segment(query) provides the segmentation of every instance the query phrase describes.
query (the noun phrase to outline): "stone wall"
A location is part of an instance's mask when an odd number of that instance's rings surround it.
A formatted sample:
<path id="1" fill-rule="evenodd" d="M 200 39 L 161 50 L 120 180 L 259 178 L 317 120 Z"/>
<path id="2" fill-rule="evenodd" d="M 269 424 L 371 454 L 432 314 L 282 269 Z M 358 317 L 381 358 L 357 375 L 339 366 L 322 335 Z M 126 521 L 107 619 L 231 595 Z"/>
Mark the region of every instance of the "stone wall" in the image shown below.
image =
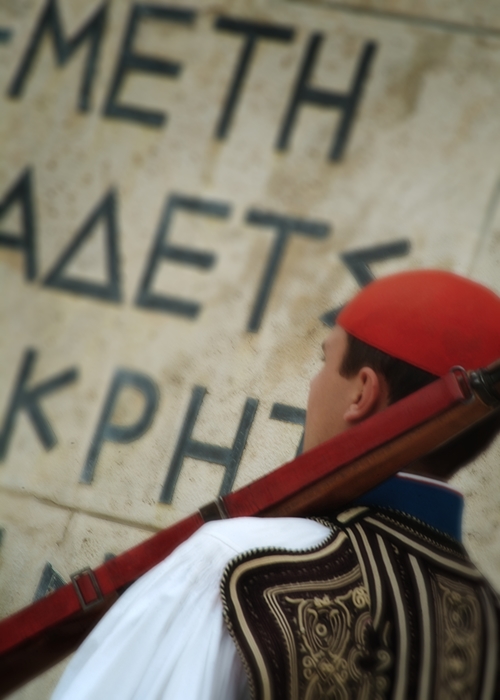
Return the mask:
<path id="1" fill-rule="evenodd" d="M 239 487 L 294 456 L 300 441 L 309 380 L 318 369 L 325 324 L 362 284 L 394 271 L 433 266 L 466 274 L 500 291 L 499 143 L 500 139 L 500 16 L 494 2 L 433 3 L 379 2 L 280 1 L 143 3 L 64 0 L 0 0 L 0 144 L 0 314 L 2 331 L 0 385 L 0 615 L 7 615 L 68 580 L 74 571 L 122 551 L 224 492 Z M 478 564 L 500 589 L 498 445 L 454 481 L 467 494 L 466 539 Z M 48 698 L 64 664 L 14 694 L 20 700 Z"/>

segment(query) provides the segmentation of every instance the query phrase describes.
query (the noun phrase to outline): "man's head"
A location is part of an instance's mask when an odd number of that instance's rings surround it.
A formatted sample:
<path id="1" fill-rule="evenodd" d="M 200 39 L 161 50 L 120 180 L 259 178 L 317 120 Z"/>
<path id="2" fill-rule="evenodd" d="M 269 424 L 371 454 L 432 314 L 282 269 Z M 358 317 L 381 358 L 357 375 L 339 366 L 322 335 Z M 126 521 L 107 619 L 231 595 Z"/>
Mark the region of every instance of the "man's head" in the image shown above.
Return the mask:
<path id="1" fill-rule="evenodd" d="M 339 315 L 337 324 L 324 343 L 324 366 L 311 383 L 305 432 L 304 449 L 309 449 L 342 431 L 445 374 L 456 364 L 469 370 L 488 365 L 500 357 L 500 298 L 484 287 L 454 274 L 438 271 L 414 271 L 387 277 L 372 283 L 358 294 Z M 430 457 L 420 471 L 446 477 L 474 457 L 487 445 L 498 428 L 498 417 L 494 417 L 471 435 L 461 438 L 458 447 Z"/>
<path id="2" fill-rule="evenodd" d="M 323 365 L 320 371 L 311 382 L 307 410 L 304 443 L 304 449 L 308 450 L 336 435 L 387 406 L 389 401 L 388 385 L 383 376 L 367 363 L 348 374 L 342 371 L 344 360 L 348 356 L 349 336 L 340 326 L 336 326 L 330 333 L 322 345 L 323 357 Z"/>

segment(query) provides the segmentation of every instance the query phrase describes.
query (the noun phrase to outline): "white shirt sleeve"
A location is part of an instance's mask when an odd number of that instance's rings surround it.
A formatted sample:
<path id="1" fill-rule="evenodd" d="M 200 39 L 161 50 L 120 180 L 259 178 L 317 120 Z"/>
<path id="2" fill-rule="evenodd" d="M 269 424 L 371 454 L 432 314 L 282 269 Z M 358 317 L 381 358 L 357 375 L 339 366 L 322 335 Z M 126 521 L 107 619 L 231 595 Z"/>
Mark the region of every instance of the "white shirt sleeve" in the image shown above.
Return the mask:
<path id="1" fill-rule="evenodd" d="M 222 574 L 229 561 L 244 551 L 265 547 L 282 547 L 290 549 L 306 549 L 318 545 L 330 533 L 327 528 L 313 521 L 291 518 L 270 519 L 241 518 L 232 520 L 208 523 L 126 591 L 100 622 L 81 646 L 68 666 L 51 700 L 201 700 L 243 700 L 248 697 L 248 686 L 244 670 L 235 647 L 224 625 L 219 587 Z"/>

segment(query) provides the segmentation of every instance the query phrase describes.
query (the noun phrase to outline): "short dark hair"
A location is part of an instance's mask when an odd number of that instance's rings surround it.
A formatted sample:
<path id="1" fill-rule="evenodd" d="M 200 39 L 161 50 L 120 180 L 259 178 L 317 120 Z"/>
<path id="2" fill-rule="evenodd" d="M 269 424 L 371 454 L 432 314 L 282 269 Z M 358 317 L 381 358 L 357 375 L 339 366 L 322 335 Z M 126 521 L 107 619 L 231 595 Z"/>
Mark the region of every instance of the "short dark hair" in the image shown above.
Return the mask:
<path id="1" fill-rule="evenodd" d="M 340 374 L 345 377 L 355 376 L 362 367 L 369 366 L 378 374 L 382 375 L 387 382 L 389 393 L 389 404 L 393 403 L 436 380 L 437 376 L 387 354 L 363 342 L 348 333 L 348 345 L 340 369 Z"/>
<path id="2" fill-rule="evenodd" d="M 387 384 L 389 393 L 389 405 L 436 380 L 437 376 L 387 354 L 361 341 L 348 333 L 347 348 L 340 369 L 340 374 L 345 377 L 354 376 L 363 367 L 368 366 L 384 378 Z M 500 411 L 496 411 L 479 424 L 470 428 L 459 436 L 428 455 L 419 462 L 425 472 L 437 477 L 447 478 L 474 459 L 487 448 L 500 430 Z"/>

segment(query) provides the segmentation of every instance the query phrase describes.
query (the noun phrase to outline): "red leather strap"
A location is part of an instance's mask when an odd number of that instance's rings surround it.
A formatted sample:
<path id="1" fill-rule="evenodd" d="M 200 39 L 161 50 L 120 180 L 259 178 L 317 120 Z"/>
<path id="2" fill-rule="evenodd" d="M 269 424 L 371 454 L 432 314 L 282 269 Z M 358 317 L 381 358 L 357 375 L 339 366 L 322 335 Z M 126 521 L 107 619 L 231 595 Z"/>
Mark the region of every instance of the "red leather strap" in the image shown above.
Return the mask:
<path id="1" fill-rule="evenodd" d="M 76 589 L 75 583 L 87 605 L 98 601 L 99 595 L 86 570 L 80 575 L 76 575 L 77 580 L 58 589 L 44 598 L 0 621 L 0 654 L 7 652 L 45 631 L 49 631 L 63 621 L 84 609 Z M 103 599 L 121 589 L 135 580 L 167 556 L 181 543 L 194 533 L 204 522 L 200 515 L 196 513 L 122 554 L 95 569 L 93 573 Z"/>
<path id="2" fill-rule="evenodd" d="M 444 411 L 467 397 L 458 377 L 451 373 L 446 376 L 333 439 L 245 487 L 223 498 L 223 504 L 230 517 L 258 515 L 332 471 Z M 204 520 L 200 513 L 196 513 L 95 569 L 92 574 L 89 569 L 75 575 L 72 582 L 0 622 L 0 655 L 53 628 L 93 604 L 98 603 L 131 583 L 163 559 L 202 525 Z"/>

